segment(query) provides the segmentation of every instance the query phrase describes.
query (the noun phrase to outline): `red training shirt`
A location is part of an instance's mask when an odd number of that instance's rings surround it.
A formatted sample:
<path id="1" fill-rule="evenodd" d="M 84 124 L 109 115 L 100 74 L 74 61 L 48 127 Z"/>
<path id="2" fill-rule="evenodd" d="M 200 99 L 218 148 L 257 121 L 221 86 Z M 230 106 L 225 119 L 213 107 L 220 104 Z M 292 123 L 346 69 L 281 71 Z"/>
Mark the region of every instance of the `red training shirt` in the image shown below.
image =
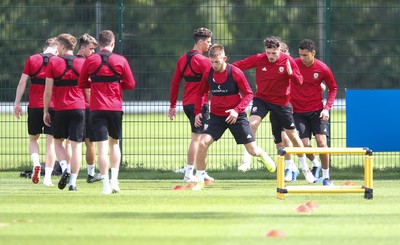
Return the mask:
<path id="1" fill-rule="evenodd" d="M 302 62 L 300 58 L 296 58 L 295 61 L 304 79 L 303 85 L 292 84 L 291 91 L 291 104 L 292 104 L 294 113 L 299 113 L 310 112 L 319 110 L 323 109 L 330 110 L 335 100 L 338 88 L 336 82 L 332 73 L 329 67 L 324 63 L 318 59 L 314 59 L 314 63 L 310 67 L 306 67 Z M 323 80 L 328 88 L 328 97 L 327 102 L 325 106 L 323 105 L 323 101 L 320 84 Z"/>
<path id="2" fill-rule="evenodd" d="M 28 108 L 44 108 L 44 96 L 45 83 L 41 84 L 31 83 L 29 90 L 29 101 Z M 43 63 L 43 57 L 39 54 L 34 54 L 27 58 L 23 71 L 23 73 L 31 77 L 39 70 Z M 40 70 L 35 77 L 41 79 L 45 80 L 46 77 L 45 74 L 47 66 L 43 66 Z M 53 100 L 53 96 L 48 107 L 52 108 L 54 107 Z"/>
<path id="3" fill-rule="evenodd" d="M 62 57 L 54 56 L 50 61 L 46 70 L 46 77 L 54 79 L 53 89 L 53 93 L 52 98 L 54 98 L 54 111 L 68 110 L 85 109 L 85 95 L 83 90 L 78 87 L 78 77 L 72 70 L 68 70 L 65 74 L 61 79 L 61 81 L 58 81 L 54 78 L 57 78 L 63 74 L 67 66 L 65 61 Z M 79 74 L 83 65 L 84 59 L 77 57 L 73 61 L 73 67 Z M 63 82 L 63 80 L 70 80 L 67 82 Z M 70 56 L 69 54 L 64 56 Z"/>
<path id="4" fill-rule="evenodd" d="M 186 66 L 188 55 L 187 57 L 187 53 L 179 57 L 176 67 L 171 83 L 170 96 L 170 108 L 176 108 L 176 105 L 179 91 L 179 87 L 182 80 L 184 76 L 192 76 L 196 75 L 192 72 L 191 67 L 193 71 L 199 74 L 203 74 L 211 68 L 211 63 L 207 57 L 201 54 L 194 55 L 190 61 L 190 66 L 189 64 L 184 72 L 183 70 Z M 184 81 L 184 91 L 182 101 L 183 106 L 191 104 L 195 104 L 198 90 L 200 86 L 200 82 L 188 82 Z M 208 104 L 208 94 L 204 94 L 202 100 L 202 104 Z M 189 52 L 196 52 L 196 50 L 192 50 Z"/>
<path id="5" fill-rule="evenodd" d="M 133 76 L 131 69 L 128 62 L 125 57 L 114 53 L 109 56 L 108 62 L 119 75 L 121 75 L 121 80 L 118 82 L 94 82 L 89 79 L 90 74 L 94 73 L 102 63 L 101 55 L 97 53 L 92 55 L 85 60 L 79 80 L 79 86 L 82 88 L 91 88 L 90 97 L 90 110 L 93 111 L 99 110 L 116 111 L 122 111 L 122 90 L 134 88 L 136 83 Z M 107 65 L 103 65 L 98 72 L 96 76 L 114 76 L 114 74 Z M 102 49 L 101 52 L 111 52 L 106 49 Z"/>
<path id="6" fill-rule="evenodd" d="M 255 97 L 262 99 L 270 103 L 283 106 L 288 106 L 290 99 L 290 83 L 302 84 L 303 78 L 297 66 L 292 57 L 283 53 L 281 53 L 279 58 L 274 64 L 269 61 L 266 53 L 260 53 L 238 61 L 232 64 L 243 70 L 248 70 L 246 69 L 256 68 L 256 83 L 257 89 Z M 293 72 L 290 77 L 287 73 L 286 61 L 289 60 Z"/>
<path id="7" fill-rule="evenodd" d="M 211 113 L 220 116 L 229 116 L 229 113 L 225 112 L 226 110 L 233 109 L 239 113 L 243 113 L 253 98 L 253 92 L 244 74 L 241 70 L 236 67 L 232 65 L 232 74 L 233 80 L 237 85 L 239 89 L 243 96 L 239 93 L 233 95 L 221 96 L 211 96 Z M 202 96 L 210 90 L 208 78 L 211 70 L 210 68 L 206 73 L 203 74 L 202 80 L 197 95 L 197 100 L 195 106 L 195 113 L 196 115 L 202 112 L 201 102 L 202 100 Z M 213 74 L 213 81 L 217 84 L 223 84 L 227 80 L 228 74 L 228 62 L 226 68 L 222 73 L 214 71 Z"/>

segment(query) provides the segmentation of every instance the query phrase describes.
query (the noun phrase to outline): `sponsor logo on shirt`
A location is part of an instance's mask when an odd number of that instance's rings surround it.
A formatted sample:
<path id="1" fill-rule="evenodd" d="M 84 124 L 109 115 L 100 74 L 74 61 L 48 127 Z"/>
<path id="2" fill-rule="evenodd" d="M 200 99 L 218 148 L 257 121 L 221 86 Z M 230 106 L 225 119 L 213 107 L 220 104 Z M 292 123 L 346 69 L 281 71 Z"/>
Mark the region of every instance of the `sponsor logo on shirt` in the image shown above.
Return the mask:
<path id="1" fill-rule="evenodd" d="M 268 68 L 264 67 L 263 66 L 262 71 L 267 71 L 267 69 Z"/>

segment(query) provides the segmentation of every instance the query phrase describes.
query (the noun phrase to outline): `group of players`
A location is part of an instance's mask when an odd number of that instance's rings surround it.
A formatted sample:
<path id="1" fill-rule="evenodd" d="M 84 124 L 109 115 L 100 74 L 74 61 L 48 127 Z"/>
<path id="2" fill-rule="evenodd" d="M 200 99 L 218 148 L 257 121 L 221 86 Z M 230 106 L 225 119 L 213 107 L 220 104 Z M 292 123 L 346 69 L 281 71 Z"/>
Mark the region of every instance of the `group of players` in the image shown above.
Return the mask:
<path id="1" fill-rule="evenodd" d="M 185 182 L 195 182 L 194 190 L 201 190 L 204 186 L 205 180 L 215 180 L 206 173 L 206 161 L 207 151 L 210 145 L 221 137 L 226 129 L 230 130 L 234 137 L 237 144 L 244 144 L 245 148 L 243 161 L 237 170 L 248 171 L 251 167 L 251 156 L 259 156 L 269 172 L 274 172 L 276 168 L 275 163 L 262 148 L 255 144 L 255 135 L 258 127 L 266 115 L 270 112 L 270 120 L 275 143 L 278 149 L 283 146 L 311 147 L 310 139 L 314 134 L 318 147 L 327 147 L 327 143 L 329 112 L 334 102 L 337 91 L 337 87 L 333 74 L 327 65 L 315 58 L 316 51 L 314 42 L 309 39 L 302 40 L 298 46 L 299 58 L 293 59 L 290 55 L 286 44 L 281 41 L 279 37 L 271 36 L 264 38 L 264 44 L 265 52 L 237 61 L 232 64 L 227 63 L 227 59 L 224 48 L 221 44 L 211 44 L 212 32 L 208 29 L 203 27 L 194 30 L 193 38 L 195 42 L 193 49 L 179 57 L 171 84 L 170 99 L 170 108 L 167 114 L 171 121 L 176 117 L 176 106 L 180 82 L 184 79 L 184 91 L 182 101 L 184 111 L 190 122 L 192 134 L 187 155 L 187 165 L 183 168 Z M 323 166 L 314 155 L 306 155 L 312 162 L 313 166 L 310 171 L 305 154 L 297 154 L 305 178 L 308 183 L 313 183 L 321 180 L 324 186 L 333 186 L 329 173 L 329 154 L 319 154 Z M 285 159 L 285 181 L 296 181 L 299 171 L 291 156 L 287 155 Z M 254 96 L 243 71 L 256 68 L 255 75 L 257 91 Z M 252 100 L 252 107 L 248 120 L 245 110 Z M 328 87 L 328 97 L 324 105 L 322 93 Z M 210 107 L 208 102 L 209 94 L 211 94 Z M 208 52 L 208 57 L 204 56 L 204 52 Z M 322 168 L 322 177 L 319 176 Z"/>
<path id="2" fill-rule="evenodd" d="M 53 186 L 51 177 L 55 160 L 57 157 L 63 172 L 58 183 L 58 189 L 63 189 L 68 185 L 69 191 L 77 191 L 76 182 L 82 159 L 82 142 L 85 140 L 88 177 L 86 182 L 91 183 L 99 180 L 103 181 L 102 193 L 107 194 L 120 192 L 118 178 L 121 155 L 119 141 L 122 124 L 122 90 L 134 88 L 136 83 L 127 60 L 122 56 L 112 52 L 115 45 L 115 36 L 111 30 L 102 30 L 99 35 L 98 40 L 88 34 L 82 35 L 79 40 L 79 52 L 74 56 L 74 50 L 77 44 L 77 40 L 73 35 L 65 33 L 53 38 L 49 38 L 45 43 L 43 53 L 31 55 L 27 60 L 17 88 L 14 106 L 14 115 L 19 119 L 23 113 L 20 104 L 29 77 L 31 81 L 29 92 L 28 117 L 29 149 L 33 165 L 32 182 L 36 184 L 40 181 L 41 166 L 39 159 L 39 136 L 44 132 L 46 136 L 46 153 L 44 186 Z M 95 148 L 93 141 L 97 144 L 98 161 L 100 177 L 95 176 Z M 109 177 L 109 162 L 111 162 L 111 176 Z M 100 51 L 95 53 L 98 45 Z"/>
<path id="3" fill-rule="evenodd" d="M 269 36 L 264 39 L 265 52 L 237 61 L 232 64 L 228 63 L 223 44 L 212 44 L 212 31 L 203 27 L 194 30 L 193 36 L 195 43 L 193 49 L 179 57 L 171 84 L 169 117 L 172 121 L 176 115 L 176 107 L 180 83 L 184 78 L 183 109 L 190 122 L 192 134 L 187 155 L 187 164 L 184 168 L 184 181 L 197 183 L 192 190 L 201 190 L 205 185 L 205 180 L 215 180 L 206 173 L 206 163 L 207 151 L 211 144 L 221 138 L 227 128 L 231 131 L 237 144 L 244 144 L 244 160 L 237 170 L 246 172 L 251 168 L 252 156 L 259 157 L 269 171 L 274 172 L 276 168 L 274 161 L 256 142 L 256 131 L 261 122 L 269 112 L 273 136 L 277 148 L 284 146 L 311 147 L 310 140 L 313 133 L 318 147 L 327 147 L 327 141 L 329 112 L 336 97 L 337 87 L 333 74 L 327 65 L 315 58 L 315 43 L 309 39 L 302 40 L 299 45 L 299 58 L 293 59 L 290 55 L 286 44 L 277 37 Z M 115 45 L 115 37 L 111 30 L 103 30 L 97 40 L 86 33 L 79 38 L 79 50 L 76 56 L 73 52 L 78 41 L 70 34 L 62 34 L 46 41 L 43 53 L 32 55 L 27 60 L 17 88 L 13 114 L 19 119 L 22 114 L 20 103 L 29 77 L 31 81 L 29 92 L 28 117 L 29 149 L 33 165 L 32 182 L 36 184 L 40 181 L 39 137 L 43 130 L 46 135 L 46 158 L 44 186 L 53 186 L 51 176 L 55 160 L 59 160 L 63 172 L 57 186 L 60 190 L 68 186 L 69 191 L 77 191 L 76 182 L 82 158 L 82 141 L 86 143 L 87 183 L 103 180 L 103 194 L 119 193 L 118 173 L 121 156 L 119 141 L 122 125 L 122 90 L 135 88 L 135 81 L 127 60 L 122 56 L 112 52 Z M 323 185 L 333 185 L 329 175 L 329 154 L 319 154 L 322 164 L 322 177 L 319 178 L 321 164 L 314 155 L 306 156 L 312 161 L 313 169 L 309 169 L 305 154 L 297 154 L 307 183 L 313 183 L 322 178 Z M 285 181 L 296 181 L 299 171 L 291 156 L 287 155 L 285 159 Z M 255 96 L 243 72 L 243 71 L 256 68 L 256 90 Z M 100 177 L 95 176 L 95 148 L 93 142 L 97 143 Z M 326 86 L 328 90 L 328 97 L 324 106 L 322 96 Z M 245 110 L 252 101 L 252 105 L 249 120 Z M 109 162 L 111 163 L 111 177 L 108 176 Z M 209 107 L 209 97 L 211 93 L 211 102 Z M 95 53 L 98 45 L 100 51 Z M 208 57 L 202 54 L 208 52 Z"/>

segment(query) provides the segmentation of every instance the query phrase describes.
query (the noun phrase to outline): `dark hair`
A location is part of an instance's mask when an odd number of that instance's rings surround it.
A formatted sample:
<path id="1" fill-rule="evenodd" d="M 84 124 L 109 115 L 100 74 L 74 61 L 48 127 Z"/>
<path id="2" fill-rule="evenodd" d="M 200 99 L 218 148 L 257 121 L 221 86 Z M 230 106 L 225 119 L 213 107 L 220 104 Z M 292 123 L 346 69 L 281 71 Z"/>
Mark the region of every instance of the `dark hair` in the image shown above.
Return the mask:
<path id="1" fill-rule="evenodd" d="M 104 47 L 109 46 L 115 39 L 115 37 L 112 31 L 110 30 L 104 30 L 99 33 L 98 41 L 99 45 L 99 46 Z"/>
<path id="2" fill-rule="evenodd" d="M 264 44 L 265 48 L 279 48 L 280 46 L 281 41 L 279 37 L 273 36 L 269 36 L 264 39 Z"/>
<path id="3" fill-rule="evenodd" d="M 58 46 L 57 42 L 57 38 L 56 37 L 52 37 L 52 38 L 47 39 L 44 44 L 44 49 L 45 49 L 52 46 L 52 47 L 56 47 Z"/>
<path id="4" fill-rule="evenodd" d="M 91 43 L 93 43 L 96 47 L 98 44 L 95 38 L 92 36 L 86 33 L 82 35 L 79 40 L 79 44 L 80 48 L 82 46 L 86 46 L 90 44 Z"/>
<path id="5" fill-rule="evenodd" d="M 281 52 L 284 53 L 289 53 L 289 48 L 287 44 L 283 42 L 280 43 L 281 48 Z"/>
<path id="6" fill-rule="evenodd" d="M 206 28 L 202 27 L 200 28 L 194 29 L 193 37 L 195 41 L 196 42 L 200 40 L 204 40 L 208 38 L 212 37 L 212 31 Z"/>
<path id="7" fill-rule="evenodd" d="M 298 48 L 302 50 L 314 51 L 315 50 L 315 46 L 314 41 L 313 41 L 309 39 L 305 39 L 301 41 Z"/>
<path id="8" fill-rule="evenodd" d="M 57 41 L 58 43 L 63 45 L 69 50 L 74 50 L 77 43 L 77 41 L 75 37 L 70 34 L 66 33 L 65 34 L 61 34 L 57 37 Z"/>

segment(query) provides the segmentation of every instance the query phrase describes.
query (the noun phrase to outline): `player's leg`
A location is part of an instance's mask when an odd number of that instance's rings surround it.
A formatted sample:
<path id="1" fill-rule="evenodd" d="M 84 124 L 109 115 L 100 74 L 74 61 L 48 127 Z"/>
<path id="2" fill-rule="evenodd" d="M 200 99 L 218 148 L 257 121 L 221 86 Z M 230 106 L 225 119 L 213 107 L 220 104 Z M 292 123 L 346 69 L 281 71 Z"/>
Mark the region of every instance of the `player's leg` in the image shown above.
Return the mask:
<path id="1" fill-rule="evenodd" d="M 80 166 L 82 159 L 82 142 L 78 142 L 76 141 L 70 140 L 71 148 L 71 164 L 70 162 L 71 168 L 71 175 L 69 181 L 69 190 L 71 191 L 75 191 L 77 190 L 76 186 L 76 182 L 80 168 Z"/>
<path id="2" fill-rule="evenodd" d="M 101 178 L 103 182 L 103 194 L 111 194 L 112 192 L 110 184 L 109 176 L 108 172 L 109 164 L 108 152 L 109 146 L 108 140 L 104 140 L 100 141 L 96 141 L 97 145 L 98 154 L 97 155 L 98 160 L 97 160 L 101 177 Z"/>
<path id="3" fill-rule="evenodd" d="M 285 181 L 289 181 L 287 182 L 294 181 L 292 182 L 296 181 L 299 174 L 299 171 L 297 166 L 294 162 L 293 157 L 291 154 L 285 154 Z M 286 147 L 293 147 L 293 145 L 289 138 L 284 130 L 281 131 L 281 135 L 282 143 L 279 145 L 277 145 L 277 149 L 278 149 L 283 146 Z"/>
<path id="4" fill-rule="evenodd" d="M 318 180 L 320 174 L 321 168 L 321 164 L 317 157 L 313 154 L 306 154 L 307 158 L 311 161 L 312 165 L 312 167 L 311 171 L 315 179 L 314 183 L 315 182 Z M 312 147 L 310 141 L 310 137 L 304 137 L 306 138 L 302 138 L 303 143 L 304 147 Z"/>
<path id="5" fill-rule="evenodd" d="M 327 146 L 328 126 L 328 122 L 324 121 L 319 118 L 321 111 L 317 111 L 313 116 L 311 121 L 312 129 L 313 133 L 315 134 L 315 138 L 317 143 L 317 147 L 321 147 L 324 148 L 329 147 Z M 322 179 L 323 185 L 331 186 L 335 184 L 330 180 L 329 167 L 329 154 L 320 154 L 319 156 L 321 160 L 322 166 Z"/>
<path id="6" fill-rule="evenodd" d="M 85 130 L 84 134 L 85 138 L 84 140 L 86 149 L 85 156 L 87 172 L 88 176 L 87 177 L 87 183 L 93 183 L 97 181 L 100 181 L 101 179 L 99 174 L 96 175 L 95 171 L 96 165 L 95 166 L 96 152 L 95 145 L 94 143 L 90 141 L 89 134 L 89 133 L 91 129 L 89 118 L 90 120 L 90 112 L 89 108 L 86 108 L 85 113 Z"/>
<path id="7" fill-rule="evenodd" d="M 59 138 L 61 139 L 54 139 L 55 150 L 57 157 L 60 161 L 60 165 L 62 170 L 62 174 L 58 183 L 58 188 L 62 190 L 63 189 L 65 188 L 69 180 L 70 176 L 70 169 L 68 168 L 68 164 L 66 159 L 68 158 L 68 154 L 66 149 L 65 148 L 64 143 L 65 139 L 63 138 Z"/>
<path id="8" fill-rule="evenodd" d="M 44 186 L 54 186 L 52 182 L 51 177 L 53 171 L 55 160 L 56 160 L 55 145 L 53 136 L 50 134 L 46 134 L 46 151 L 45 170 L 45 175 L 43 183 Z"/>
<path id="9" fill-rule="evenodd" d="M 109 136 L 110 161 L 111 167 L 111 176 L 110 183 L 112 191 L 112 193 L 116 193 L 120 192 L 118 177 L 119 173 L 119 169 L 121 160 L 121 153 L 119 145 L 119 139 L 115 139 Z"/>
<path id="10" fill-rule="evenodd" d="M 194 164 L 196 161 L 196 156 L 198 149 L 201 137 L 201 133 L 192 133 L 191 141 L 188 148 L 187 157 L 187 164 L 185 168 L 185 172 L 183 181 L 186 182 L 197 182 L 197 180 L 193 174 L 194 170 Z"/>
<path id="11" fill-rule="evenodd" d="M 88 176 L 87 177 L 87 183 L 93 183 L 102 179 L 100 177 L 97 173 L 97 176 L 95 170 L 96 166 L 95 163 L 96 153 L 95 144 L 92 142 L 91 142 L 89 138 L 85 138 L 85 143 L 86 149 L 85 156 L 87 171 Z"/>
<path id="12" fill-rule="evenodd" d="M 207 134 L 202 134 L 197 152 L 196 159 L 196 177 L 198 181 L 195 187 L 192 188 L 192 190 L 201 190 L 204 186 L 205 177 L 204 176 L 206 172 L 206 165 L 207 151 L 209 147 L 214 141 L 211 135 Z"/>
<path id="13" fill-rule="evenodd" d="M 258 128 L 262 121 L 264 117 L 268 114 L 269 110 L 264 100 L 258 98 L 254 98 L 253 100 L 253 104 L 251 110 L 249 120 L 250 127 L 253 134 L 255 137 Z M 250 169 L 251 168 L 252 156 L 247 152 L 246 148 L 244 148 L 244 152 L 243 159 L 241 164 L 238 168 L 239 171 L 246 171 Z"/>
<path id="14" fill-rule="evenodd" d="M 313 183 L 314 181 L 314 177 L 311 172 L 307 164 L 306 158 L 305 154 L 297 154 L 302 167 L 302 172 L 304 175 L 308 183 Z M 288 136 L 292 142 L 295 147 L 304 147 L 302 142 L 298 135 L 297 130 L 295 129 L 285 129 L 285 131 Z"/>
<path id="15" fill-rule="evenodd" d="M 96 143 L 97 149 L 97 161 L 101 177 L 103 184 L 103 189 L 102 194 L 111 194 L 112 192 L 110 184 L 109 176 L 108 172 L 109 164 L 109 158 L 108 153 L 109 153 L 108 130 L 108 124 L 107 117 L 103 111 L 92 111 L 89 115 L 90 119 L 89 120 L 91 124 L 91 129 L 89 132 L 89 137 L 91 141 Z M 119 136 L 115 137 L 118 138 Z"/>
<path id="16" fill-rule="evenodd" d="M 54 186 L 52 182 L 51 178 L 53 171 L 54 166 L 56 159 L 55 145 L 53 135 L 53 128 L 48 126 L 43 123 L 44 131 L 44 132 L 46 136 L 46 145 L 45 166 L 45 175 L 43 183 L 44 186 Z M 54 119 L 54 110 L 50 109 L 49 112 L 52 123 Z"/>
<path id="17" fill-rule="evenodd" d="M 238 170 L 243 172 L 247 171 L 251 168 L 252 156 L 247 150 L 245 146 L 244 150 L 243 159 L 241 164 L 238 168 Z M 250 127 L 253 134 L 254 136 L 256 133 L 258 128 L 261 123 L 262 119 L 260 116 L 256 115 L 251 115 L 249 119 Z"/>
<path id="18" fill-rule="evenodd" d="M 32 177 L 31 176 L 33 184 L 37 184 L 39 182 L 40 178 L 40 174 L 41 168 L 39 156 L 39 140 L 40 134 L 36 134 L 38 135 L 29 135 L 29 150 L 33 164 Z"/>
<path id="19" fill-rule="evenodd" d="M 276 166 L 274 162 L 268 154 L 260 147 L 256 144 L 256 140 L 253 133 L 248 120 L 245 113 L 241 113 L 243 114 L 239 114 L 237 120 L 235 124 L 229 125 L 229 129 L 234 137 L 237 144 L 244 144 L 245 148 L 249 154 L 256 157 L 260 157 L 262 162 L 263 162 L 268 171 L 273 172 L 276 170 Z"/>
<path id="20" fill-rule="evenodd" d="M 108 131 L 109 135 L 108 140 L 109 144 L 110 156 L 111 174 L 110 183 L 112 193 L 116 193 L 120 192 L 118 177 L 119 173 L 119 169 L 121 161 L 121 152 L 119 144 L 119 138 L 121 134 L 122 130 L 122 112 L 107 112 L 108 122 Z"/>
<path id="21" fill-rule="evenodd" d="M 329 154 L 320 154 L 319 156 L 321 160 L 322 168 L 322 173 L 323 185 L 331 186 L 334 185 L 332 181 L 330 180 L 329 167 Z M 320 147 L 326 148 L 327 146 L 327 140 L 326 135 L 322 134 L 316 134 L 315 137 L 317 142 L 317 146 Z"/>
<path id="22" fill-rule="evenodd" d="M 28 108 L 28 123 L 29 145 L 29 151 L 33 165 L 32 175 L 31 178 L 33 183 L 36 184 L 39 182 L 41 169 L 39 154 L 39 139 L 42 132 L 43 126 L 44 125 L 43 118 L 43 109 L 37 108 Z"/>

